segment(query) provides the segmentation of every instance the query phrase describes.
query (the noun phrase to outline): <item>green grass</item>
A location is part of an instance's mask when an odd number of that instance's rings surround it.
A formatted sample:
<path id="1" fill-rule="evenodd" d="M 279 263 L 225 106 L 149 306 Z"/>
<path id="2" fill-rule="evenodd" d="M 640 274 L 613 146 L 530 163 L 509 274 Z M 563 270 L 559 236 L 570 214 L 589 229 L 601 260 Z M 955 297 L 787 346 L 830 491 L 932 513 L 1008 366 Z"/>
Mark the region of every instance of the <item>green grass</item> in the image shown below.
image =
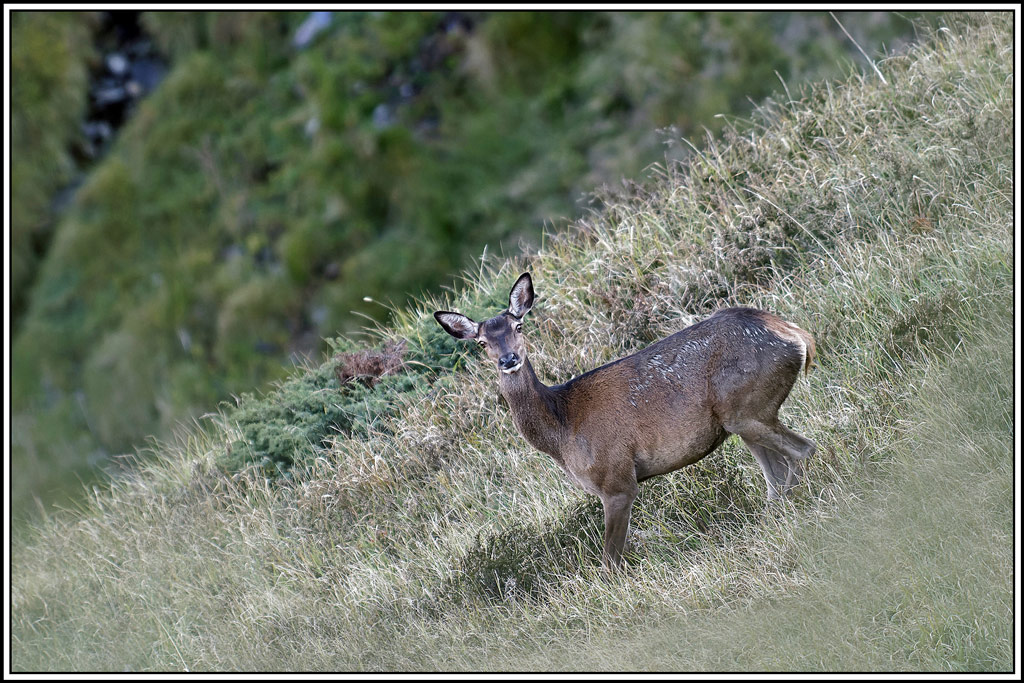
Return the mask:
<path id="1" fill-rule="evenodd" d="M 84 510 L 42 521 L 12 549 L 12 668 L 16 671 L 61 670 L 795 670 L 1008 671 L 1012 669 L 1012 321 L 1013 282 L 1012 24 L 1006 14 L 966 17 L 907 55 L 878 63 L 889 85 L 870 75 L 816 87 L 802 99 L 767 105 L 743 134 L 732 129 L 642 188 L 603 198 L 603 207 L 523 257 L 486 260 L 453 296 L 399 309 L 377 339 L 404 337 L 415 371 L 360 389 L 335 384 L 336 358 L 158 448 L 137 469 L 94 496 Z M 781 418 L 820 445 L 800 497 L 766 510 L 760 471 L 736 439 L 693 467 L 645 483 L 635 506 L 628 571 L 608 577 L 600 567 L 601 517 L 593 499 L 571 488 L 552 462 L 524 444 L 495 393 L 493 372 L 474 349 L 443 344 L 429 312 L 441 307 L 481 316 L 500 307 L 515 276 L 529 266 L 540 297 L 526 325 L 533 361 L 543 379 L 560 381 L 679 329 L 721 305 L 741 303 L 768 308 L 814 332 L 819 366 L 795 387 Z M 251 429 L 296 407 L 298 440 L 280 441 L 288 475 L 237 455 L 259 436 Z M 318 424 L 313 405 L 353 410 L 359 397 L 358 429 L 338 417 Z"/>

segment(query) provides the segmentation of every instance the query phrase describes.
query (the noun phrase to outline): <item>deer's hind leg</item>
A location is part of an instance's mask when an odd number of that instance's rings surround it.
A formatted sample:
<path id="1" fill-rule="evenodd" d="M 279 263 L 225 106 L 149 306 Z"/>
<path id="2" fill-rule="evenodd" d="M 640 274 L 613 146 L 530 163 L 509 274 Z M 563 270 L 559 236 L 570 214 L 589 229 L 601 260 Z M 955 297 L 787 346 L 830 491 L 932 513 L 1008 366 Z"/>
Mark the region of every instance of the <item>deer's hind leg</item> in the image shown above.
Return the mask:
<path id="1" fill-rule="evenodd" d="M 814 455 L 816 448 L 814 442 L 779 424 L 777 420 L 769 422 L 751 419 L 737 421 L 724 425 L 727 431 L 738 435 L 748 444 L 753 443 L 767 448 L 780 454 L 788 460 L 804 460 Z"/>
<path id="2" fill-rule="evenodd" d="M 768 499 L 772 500 L 788 494 L 799 483 L 803 473 L 803 462 L 816 452 L 816 445 L 811 441 L 778 423 L 778 420 L 766 421 L 748 419 L 738 421 L 725 425 L 727 430 L 740 436 L 757 460 L 763 471 L 768 487 Z"/>
<path id="3" fill-rule="evenodd" d="M 801 461 L 790 459 L 765 446 L 744 440 L 746 446 L 754 456 L 762 470 L 766 482 L 769 501 L 787 495 L 792 488 L 799 484 L 803 472 Z"/>

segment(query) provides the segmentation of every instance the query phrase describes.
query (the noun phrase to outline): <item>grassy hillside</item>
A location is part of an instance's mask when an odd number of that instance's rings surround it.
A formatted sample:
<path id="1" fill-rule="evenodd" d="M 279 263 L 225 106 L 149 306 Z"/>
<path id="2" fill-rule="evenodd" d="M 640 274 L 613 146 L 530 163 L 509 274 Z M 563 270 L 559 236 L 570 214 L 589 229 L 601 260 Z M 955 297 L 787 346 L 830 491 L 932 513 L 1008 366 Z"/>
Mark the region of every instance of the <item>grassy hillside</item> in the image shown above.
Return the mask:
<path id="1" fill-rule="evenodd" d="M 218 402 L 282 378 L 303 356 L 322 357 L 325 338 L 390 316 L 389 302 L 402 307 L 409 292 L 437 291 L 482 253 L 516 253 L 520 241 L 537 245 L 543 225 L 583 211 L 593 187 L 617 182 L 664 158 L 663 128 L 685 134 L 721 128 L 719 112 L 741 113 L 785 82 L 842 72 L 859 53 L 828 13 L 549 13 L 339 12 L 318 38 L 299 50 L 291 40 L 308 12 L 159 12 L 142 14 L 141 23 L 173 63 L 164 82 L 142 102 L 65 210 L 34 279 L 16 276 L 17 299 L 29 303 L 13 347 L 15 509 L 19 512 L 66 498 L 123 454 L 214 408 Z M 61 87 L 15 88 L 18 137 L 31 145 L 15 161 L 35 169 L 56 158 L 38 151 L 59 145 L 85 94 L 70 81 Z M 43 14 L 15 25 L 16 87 L 52 65 L 45 26 L 79 16 Z M 908 19 L 897 13 L 854 13 L 841 19 L 870 52 L 914 32 Z M 13 189 L 20 204 L 46 202 L 53 188 L 18 166 Z M 18 209 L 12 218 L 21 254 L 33 222 Z M 56 142 L 41 145 L 29 124 L 37 119 Z M 89 42 L 70 32 L 66 44 L 82 46 Z"/>
<path id="2" fill-rule="evenodd" d="M 13 670 L 504 670 L 531 669 L 1011 671 L 1012 667 L 1012 497 L 1013 101 L 1012 15 L 963 16 L 909 54 L 878 63 L 885 82 L 872 72 L 765 105 L 742 133 L 732 129 L 645 186 L 602 197 L 602 207 L 528 256 L 487 259 L 453 296 L 399 309 L 366 350 L 340 339 L 330 360 L 290 379 L 269 395 L 245 397 L 205 431 L 156 448 L 148 464 L 94 497 L 81 513 L 50 518 L 12 550 L 12 664 Z M 596 501 L 571 488 L 554 465 L 519 438 L 495 392 L 493 372 L 475 349 L 456 346 L 429 316 L 440 306 L 478 317 L 501 307 L 515 275 L 529 267 L 540 297 L 526 324 L 532 360 L 542 378 L 556 382 L 647 344 L 726 304 L 762 305 L 814 332 L 821 362 L 784 405 L 782 419 L 820 444 L 801 497 L 767 510 L 757 465 L 734 438 L 698 465 L 645 483 L 635 507 L 629 570 L 609 578 L 600 570 L 601 515 Z"/>

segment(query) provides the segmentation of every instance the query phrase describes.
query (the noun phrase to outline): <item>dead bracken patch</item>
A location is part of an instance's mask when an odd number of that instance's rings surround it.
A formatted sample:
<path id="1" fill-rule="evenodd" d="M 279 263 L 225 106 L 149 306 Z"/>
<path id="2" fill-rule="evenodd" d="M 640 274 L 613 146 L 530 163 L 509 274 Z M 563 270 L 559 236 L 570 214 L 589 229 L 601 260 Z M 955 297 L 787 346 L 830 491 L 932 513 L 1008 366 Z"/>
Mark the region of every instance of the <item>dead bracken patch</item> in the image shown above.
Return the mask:
<path id="1" fill-rule="evenodd" d="M 375 385 L 380 377 L 399 373 L 404 370 L 404 356 L 407 342 L 404 338 L 395 342 L 385 345 L 379 349 L 340 353 L 333 358 L 336 364 L 336 374 L 340 383 L 344 385 L 353 380 L 361 381 L 366 385 L 371 387 Z"/>

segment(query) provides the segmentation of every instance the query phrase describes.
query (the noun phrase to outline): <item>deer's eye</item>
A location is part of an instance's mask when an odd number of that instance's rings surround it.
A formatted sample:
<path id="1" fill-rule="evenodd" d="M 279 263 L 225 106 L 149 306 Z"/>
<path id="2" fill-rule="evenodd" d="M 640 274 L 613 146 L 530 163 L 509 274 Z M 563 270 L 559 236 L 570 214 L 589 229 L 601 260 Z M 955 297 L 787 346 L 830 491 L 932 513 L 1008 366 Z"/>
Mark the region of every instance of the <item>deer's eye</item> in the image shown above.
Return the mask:
<path id="1" fill-rule="evenodd" d="M 521 323 L 517 323 L 515 326 L 515 331 L 517 332 L 521 332 L 522 328 L 522 324 Z"/>
<path id="2" fill-rule="evenodd" d="M 477 340 L 478 345 L 482 348 L 486 348 L 487 344 L 488 343 L 484 340 Z"/>

